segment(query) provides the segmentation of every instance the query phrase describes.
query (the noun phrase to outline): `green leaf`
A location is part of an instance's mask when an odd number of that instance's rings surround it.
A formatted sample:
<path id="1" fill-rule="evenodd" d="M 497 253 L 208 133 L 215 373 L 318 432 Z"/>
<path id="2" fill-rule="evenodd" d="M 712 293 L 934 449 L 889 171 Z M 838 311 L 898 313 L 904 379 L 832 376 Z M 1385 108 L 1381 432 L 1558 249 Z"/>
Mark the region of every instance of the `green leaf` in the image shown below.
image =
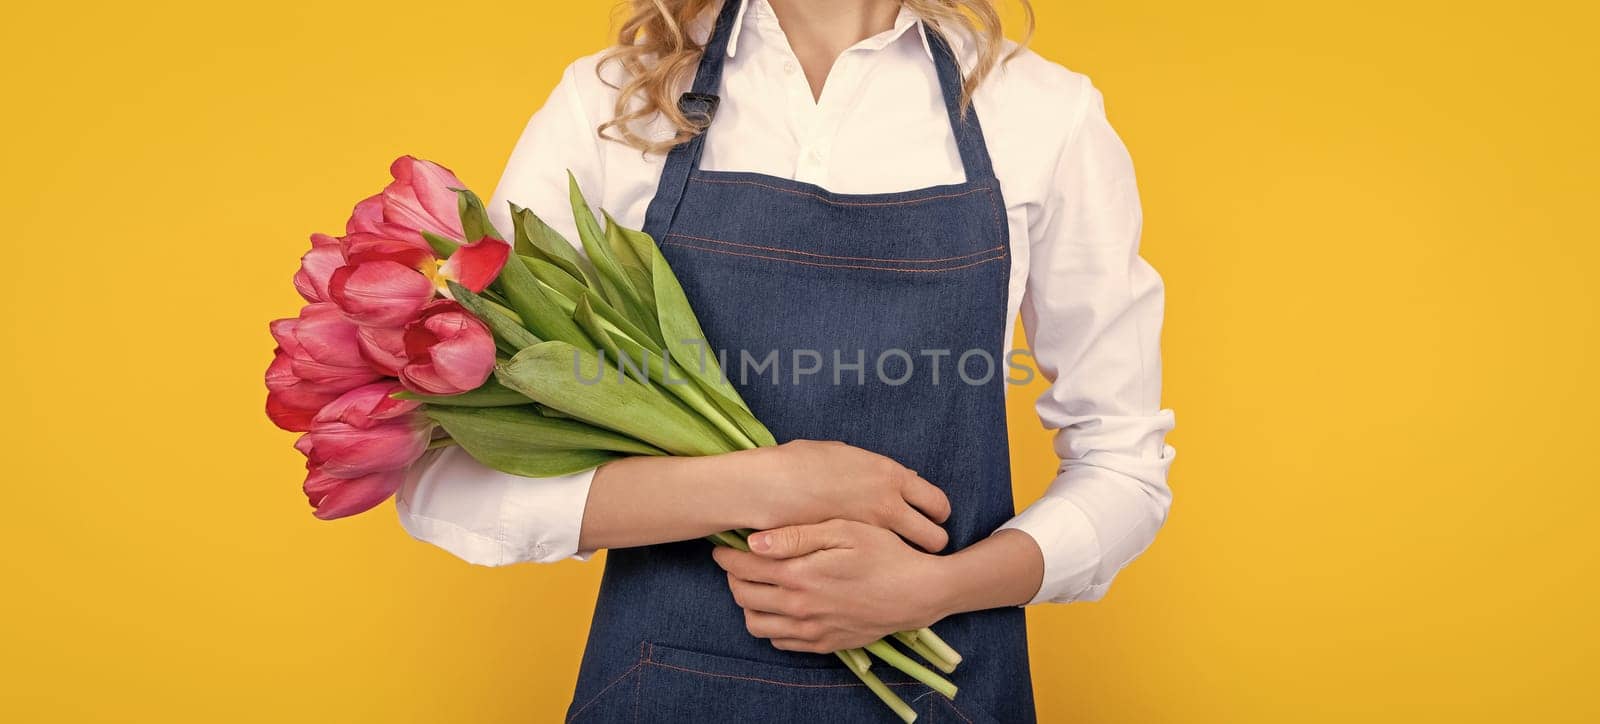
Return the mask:
<path id="1" fill-rule="evenodd" d="M 654 242 L 650 236 L 640 231 L 629 229 L 620 224 L 608 213 L 603 212 L 607 225 L 606 230 L 608 243 L 628 277 L 631 285 L 651 317 L 647 322 L 654 323 L 656 312 L 653 285 L 651 280 Z"/>
<path id="2" fill-rule="evenodd" d="M 542 341 L 522 325 L 521 320 L 515 320 L 497 309 L 490 302 L 455 281 L 449 281 L 448 285 L 452 298 L 470 311 L 487 325 L 504 351 L 513 354 L 525 348 L 538 344 Z"/>
<path id="3" fill-rule="evenodd" d="M 432 233 L 428 231 L 420 231 L 423 237 L 434 251 L 437 256 L 444 258 L 449 258 L 461 245 L 455 241 Z"/>
<path id="4" fill-rule="evenodd" d="M 472 243 L 487 237 L 504 240 L 489 220 L 486 210 L 478 196 L 468 189 L 451 189 L 458 194 L 458 209 L 466 240 Z"/>
<path id="5" fill-rule="evenodd" d="M 592 211 L 583 197 L 575 179 L 569 172 L 569 189 L 572 208 L 581 241 L 590 262 L 596 271 L 600 288 L 604 299 L 638 326 L 645 327 L 654 326 L 654 315 L 649 313 L 634 288 L 632 281 L 614 254 Z"/>
<path id="6" fill-rule="evenodd" d="M 501 383 L 526 395 L 540 404 L 560 411 L 576 419 L 644 441 L 674 455 L 711 455 L 735 450 L 709 422 L 681 408 L 660 390 L 614 372 L 608 375 L 601 359 L 564 342 L 547 341 L 522 350 L 512 360 L 497 367 L 496 374 Z"/>
<path id="7" fill-rule="evenodd" d="M 502 472 L 529 477 L 547 477 L 569 474 L 589 469 L 626 455 L 663 455 L 663 451 L 633 439 L 579 422 L 542 416 L 531 406 L 499 408 L 479 408 L 427 405 L 422 410 L 449 433 L 452 439 L 477 461 Z"/>
<path id="8" fill-rule="evenodd" d="M 518 254 L 518 257 L 539 282 L 574 303 L 578 299 L 583 297 L 590 289 L 581 282 L 575 279 L 558 266 L 543 259 Z"/>
<path id="9" fill-rule="evenodd" d="M 658 354 L 665 348 L 657 327 L 640 327 L 608 304 L 597 294 L 587 289 L 584 297 L 596 315 L 612 325 L 631 338 L 639 342 Z"/>
<path id="10" fill-rule="evenodd" d="M 630 437 L 574 420 L 553 418 L 541 415 L 533 404 L 514 407 L 482 408 L 429 404 L 423 409 L 433 420 L 455 420 L 458 429 L 489 435 L 506 436 L 513 445 L 531 445 L 548 448 L 601 450 L 639 455 L 665 455 L 665 451 Z M 462 437 L 450 429 L 452 438 L 461 443 Z"/>
<path id="11" fill-rule="evenodd" d="M 526 264 L 518 263 L 520 256 L 503 267 L 496 284 L 506 297 L 510 306 L 521 318 L 525 326 L 541 339 L 566 341 L 593 354 L 597 348 L 546 290 Z"/>
<path id="12" fill-rule="evenodd" d="M 651 353 L 613 325 L 609 325 L 594 312 L 587 296 L 577 301 L 572 319 L 602 349 L 617 363 L 617 368 L 637 380 L 647 384 L 652 380 L 661 381 L 662 355 Z"/>
<path id="13" fill-rule="evenodd" d="M 440 404 L 461 407 L 503 407 L 529 405 L 531 400 L 520 393 L 505 387 L 492 378 L 479 388 L 459 394 L 443 396 L 422 394 L 406 391 L 398 392 L 390 396 L 396 399 L 419 401 L 432 404 Z"/>
<path id="14" fill-rule="evenodd" d="M 711 401 L 701 387 L 667 355 L 663 354 L 659 348 L 653 350 L 596 315 L 587 298 L 579 302 L 574 313 L 574 320 L 604 349 L 618 361 L 618 368 L 642 382 L 653 383 L 656 389 L 665 390 L 677 398 L 679 404 L 713 425 L 726 440 L 740 450 L 755 447 L 756 443 L 740 429 L 734 421 Z"/>
<path id="15" fill-rule="evenodd" d="M 715 361 L 712 349 L 677 278 L 657 247 L 652 245 L 651 249 L 654 286 L 662 341 L 670 355 L 709 396 L 718 409 L 724 412 L 758 446 L 770 446 L 776 444 L 770 432 L 753 414 L 738 393 L 726 379 Z"/>
<path id="16" fill-rule="evenodd" d="M 515 233 L 515 249 L 518 254 L 543 260 L 557 267 L 577 281 L 587 286 L 593 286 L 593 281 L 585 269 L 581 258 L 569 241 L 530 210 L 511 204 Z"/>

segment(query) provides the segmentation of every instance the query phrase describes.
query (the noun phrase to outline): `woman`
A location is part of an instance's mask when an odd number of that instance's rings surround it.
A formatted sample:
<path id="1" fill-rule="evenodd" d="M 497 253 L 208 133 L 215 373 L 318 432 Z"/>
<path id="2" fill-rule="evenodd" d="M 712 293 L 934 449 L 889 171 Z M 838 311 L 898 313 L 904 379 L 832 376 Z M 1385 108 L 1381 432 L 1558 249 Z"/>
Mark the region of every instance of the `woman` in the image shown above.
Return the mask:
<path id="1" fill-rule="evenodd" d="M 659 240 L 740 392 L 785 446 L 713 457 L 624 459 L 586 474 L 531 482 L 485 469 L 454 448 L 423 462 L 398 498 L 402 521 L 412 534 L 480 565 L 557 560 L 612 548 L 568 719 L 575 721 L 803 720 L 870 721 L 893 716 L 826 652 L 861 645 L 888 633 L 931 624 L 969 660 L 953 676 L 962 694 L 951 703 L 883 666 L 883 677 L 928 720 L 1021 722 L 1034 720 L 1022 604 L 1099 599 L 1117 571 L 1147 547 L 1167 514 L 1170 412 L 1158 409 L 1161 280 L 1136 254 L 1141 216 L 1130 162 L 1088 80 L 1003 41 L 994 8 L 984 0 L 635 0 L 616 49 L 575 63 L 523 133 L 491 205 L 505 229 L 507 201 L 527 206 L 575 240 L 567 209 L 567 168 L 590 199 Z M 1016 515 L 1011 498 L 1004 408 L 1005 352 L 1019 310 L 1039 369 L 1054 382 L 1037 409 L 1056 436 L 1061 470 L 1043 497 Z M 731 528 L 759 528 L 750 553 L 708 549 L 701 536 Z M 1003 368 L 984 379 L 983 358 Z"/>

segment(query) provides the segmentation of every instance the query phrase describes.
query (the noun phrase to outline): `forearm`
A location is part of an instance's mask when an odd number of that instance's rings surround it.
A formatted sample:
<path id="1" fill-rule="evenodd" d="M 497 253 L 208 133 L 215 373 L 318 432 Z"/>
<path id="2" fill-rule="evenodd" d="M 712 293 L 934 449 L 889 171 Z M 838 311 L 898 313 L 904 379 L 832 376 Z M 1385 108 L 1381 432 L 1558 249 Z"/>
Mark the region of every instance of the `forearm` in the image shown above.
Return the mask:
<path id="1" fill-rule="evenodd" d="M 728 529 L 758 526 L 763 506 L 756 493 L 762 488 L 753 479 L 758 450 L 707 457 L 640 457 L 623 459 L 600 467 L 593 478 L 583 516 L 579 542 L 582 550 L 639 546 L 699 538 Z"/>
<path id="2" fill-rule="evenodd" d="M 931 568 L 935 582 L 926 589 L 935 595 L 935 619 L 959 613 L 1025 604 L 1032 600 L 1040 588 L 1044 571 L 1044 560 L 1040 547 L 1030 535 L 1021 531 L 1006 529 L 954 554 L 937 558 L 937 563 Z"/>

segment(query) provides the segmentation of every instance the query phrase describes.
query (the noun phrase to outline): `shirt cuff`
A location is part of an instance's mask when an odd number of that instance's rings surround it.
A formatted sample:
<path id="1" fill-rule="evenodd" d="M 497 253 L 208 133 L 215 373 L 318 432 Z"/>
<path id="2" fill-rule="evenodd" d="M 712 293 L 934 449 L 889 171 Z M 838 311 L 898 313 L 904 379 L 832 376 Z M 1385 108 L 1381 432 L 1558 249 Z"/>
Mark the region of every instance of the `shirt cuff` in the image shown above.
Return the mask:
<path id="1" fill-rule="evenodd" d="M 484 466 L 456 447 L 431 453 L 412 467 L 395 501 L 401 525 L 414 538 L 437 546 L 470 563 L 487 566 L 500 566 L 523 562 L 549 563 L 572 558 L 587 560 L 594 551 L 578 551 L 578 542 L 593 471 L 536 479 L 507 474 Z"/>
<path id="2" fill-rule="evenodd" d="M 1059 603 L 1099 600 L 1109 586 L 1093 582 L 1101 559 L 1099 540 L 1093 525 L 1086 513 L 1070 500 L 1044 496 L 999 528 L 1020 530 L 1033 538 L 1043 554 L 1044 568 L 1042 584 L 1037 594 L 1027 605 L 1052 602 Z"/>

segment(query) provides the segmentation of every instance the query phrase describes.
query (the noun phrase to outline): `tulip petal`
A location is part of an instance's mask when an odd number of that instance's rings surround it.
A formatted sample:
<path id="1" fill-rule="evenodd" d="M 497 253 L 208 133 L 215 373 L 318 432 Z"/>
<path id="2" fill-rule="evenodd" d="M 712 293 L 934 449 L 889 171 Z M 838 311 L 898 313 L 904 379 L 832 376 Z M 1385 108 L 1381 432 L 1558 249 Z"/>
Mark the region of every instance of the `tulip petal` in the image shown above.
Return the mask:
<path id="1" fill-rule="evenodd" d="M 301 266 L 293 278 L 294 285 L 303 298 L 310 302 L 328 302 L 327 287 L 329 279 L 334 271 L 345 263 L 344 255 L 335 239 L 322 235 L 313 235 L 312 239 L 313 247 L 301 258 Z M 319 236 L 326 241 L 319 243 Z"/>
<path id="2" fill-rule="evenodd" d="M 392 395 L 403 388 L 392 380 L 365 385 L 347 392 L 322 408 L 315 418 L 315 422 L 339 422 L 358 428 L 367 429 L 409 414 L 422 405 L 419 401 L 394 399 Z"/>
<path id="3" fill-rule="evenodd" d="M 411 240 L 395 236 L 367 233 L 354 233 L 340 239 L 342 253 L 351 265 L 380 260 L 392 261 L 414 269 L 420 269 L 434 263 L 435 255 L 431 247 L 425 241 Z"/>
<path id="4" fill-rule="evenodd" d="M 403 327 L 361 327 L 358 332 L 358 345 L 363 358 L 371 365 L 386 376 L 396 377 L 406 362 Z"/>
<path id="5" fill-rule="evenodd" d="M 448 236 L 457 239 L 463 238 L 458 209 L 458 198 L 453 189 L 466 187 L 455 174 L 443 166 L 407 155 L 396 159 L 391 165 L 390 172 L 395 181 L 384 193 L 388 199 L 405 198 L 410 204 L 401 210 L 389 206 L 385 211 L 420 212 L 420 216 L 437 225 L 439 229 L 418 225 L 417 229 L 426 229 L 435 233 L 448 232 Z"/>
<path id="6" fill-rule="evenodd" d="M 306 382 L 293 373 L 291 357 L 280 349 L 275 352 L 273 361 L 266 371 L 265 380 L 268 391 L 266 410 L 268 417 L 274 424 L 282 429 L 295 432 L 309 432 L 315 417 L 324 406 L 339 397 L 339 391 L 320 389 Z"/>
<path id="7" fill-rule="evenodd" d="M 304 355 L 322 364 L 358 369 L 365 367 L 365 361 L 361 356 L 357 342 L 358 328 L 344 317 L 336 305 L 329 303 L 319 303 L 306 306 L 302 311 L 300 320 L 294 331 L 294 337 Z"/>
<path id="8" fill-rule="evenodd" d="M 430 350 L 431 365 L 451 388 L 463 391 L 473 389 L 483 384 L 492 373 L 495 354 L 494 347 L 485 330 L 483 336 L 462 334 L 442 341 Z"/>
<path id="9" fill-rule="evenodd" d="M 319 469 L 311 469 L 302 487 L 318 519 L 329 520 L 350 516 L 372 509 L 386 500 L 398 490 L 405 478 L 404 469 L 379 472 L 355 478 L 337 478 Z"/>
<path id="10" fill-rule="evenodd" d="M 474 243 L 463 246 L 456 250 L 442 266 L 440 272 L 445 278 L 453 280 L 475 292 L 482 292 L 499 275 L 511 252 L 510 243 L 487 237 Z"/>
<path id="11" fill-rule="evenodd" d="M 383 223 L 383 195 L 380 193 L 364 199 L 355 206 L 346 226 L 346 233 L 351 234 L 360 232 L 375 233 Z"/>
<path id="12" fill-rule="evenodd" d="M 329 296 L 349 320 L 364 326 L 399 327 L 414 319 L 435 293 L 433 282 L 413 268 L 391 261 L 373 261 L 339 268 L 332 276 L 329 285 Z"/>

